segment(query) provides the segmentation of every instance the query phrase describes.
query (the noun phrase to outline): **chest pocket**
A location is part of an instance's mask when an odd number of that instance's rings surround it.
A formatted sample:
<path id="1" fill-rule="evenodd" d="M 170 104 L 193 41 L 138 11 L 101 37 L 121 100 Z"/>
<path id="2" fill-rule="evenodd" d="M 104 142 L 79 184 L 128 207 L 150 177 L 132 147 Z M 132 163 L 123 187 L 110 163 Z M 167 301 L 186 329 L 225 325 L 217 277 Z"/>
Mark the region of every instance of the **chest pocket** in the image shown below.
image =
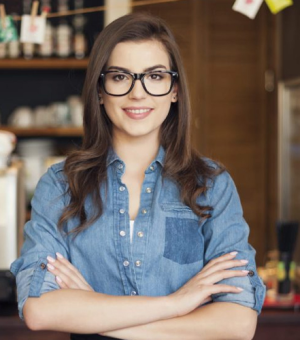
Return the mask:
<path id="1" fill-rule="evenodd" d="M 188 207 L 175 201 L 174 203 L 164 203 L 160 205 L 165 214 L 165 240 L 163 256 L 179 264 L 189 264 L 201 261 L 203 261 L 204 246 L 203 237 L 199 230 L 199 217 L 193 213 L 193 211 Z"/>

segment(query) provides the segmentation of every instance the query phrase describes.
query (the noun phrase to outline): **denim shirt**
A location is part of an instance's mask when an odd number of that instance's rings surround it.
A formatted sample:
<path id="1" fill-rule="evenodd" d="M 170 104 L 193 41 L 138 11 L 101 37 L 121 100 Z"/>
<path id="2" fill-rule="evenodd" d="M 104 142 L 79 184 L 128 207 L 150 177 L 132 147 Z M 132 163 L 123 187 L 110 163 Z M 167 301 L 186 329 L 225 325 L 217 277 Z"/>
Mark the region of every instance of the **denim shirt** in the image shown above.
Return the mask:
<path id="1" fill-rule="evenodd" d="M 72 235 L 65 236 L 67 232 L 79 225 L 78 218 L 70 219 L 64 226 L 63 233 L 57 229 L 58 220 L 64 208 L 69 202 L 70 198 L 66 195 L 67 181 L 63 171 L 64 163 L 58 163 L 49 168 L 39 181 L 32 202 L 32 219 L 26 223 L 24 230 L 25 239 L 20 256 L 11 266 L 11 272 L 16 276 L 19 314 L 23 320 L 23 307 L 27 297 L 38 297 L 42 294 L 59 288 L 52 273 L 46 270 L 47 256 L 56 257 L 55 253 L 59 252 L 69 260 L 82 274 L 95 292 L 119 296 L 123 295 L 166 296 L 176 291 L 200 271 L 210 260 L 232 251 L 239 251 L 235 259 L 247 259 L 249 264 L 232 269 L 245 269 L 250 271 L 248 276 L 225 279 L 219 282 L 244 288 L 241 293 L 223 293 L 212 295 L 212 300 L 237 303 L 252 308 L 260 314 L 265 295 L 265 287 L 257 273 L 255 262 L 255 250 L 248 242 L 249 228 L 243 217 L 243 213 L 236 187 L 228 172 L 223 172 L 210 182 L 208 190 L 198 198 L 198 203 L 204 206 L 213 206 L 211 217 L 201 223 L 198 216 L 187 206 L 181 202 L 179 186 L 173 181 L 162 177 L 161 173 L 164 165 L 164 149 L 160 147 L 157 157 L 146 170 L 141 192 L 140 208 L 134 223 L 134 232 L 132 245 L 130 240 L 129 193 L 122 180 L 126 164 L 111 150 L 107 159 L 107 190 L 104 185 L 99 189 L 104 202 L 104 208 L 102 216 L 74 239 Z M 93 211 L 92 199 L 88 197 L 85 202 L 85 208 L 88 213 Z M 216 164 L 206 159 L 210 166 L 216 168 Z"/>

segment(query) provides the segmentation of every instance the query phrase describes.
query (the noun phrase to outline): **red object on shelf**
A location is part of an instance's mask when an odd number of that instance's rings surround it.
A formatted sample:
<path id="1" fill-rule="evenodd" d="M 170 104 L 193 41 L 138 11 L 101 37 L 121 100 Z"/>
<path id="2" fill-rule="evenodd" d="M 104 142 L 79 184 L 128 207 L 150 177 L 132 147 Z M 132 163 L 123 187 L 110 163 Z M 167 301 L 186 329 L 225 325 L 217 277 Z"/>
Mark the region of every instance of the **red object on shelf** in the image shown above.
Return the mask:
<path id="1" fill-rule="evenodd" d="M 290 301 L 278 300 L 274 300 L 274 299 L 267 296 L 265 299 L 263 306 L 263 308 L 290 309 L 290 308 L 295 309 L 296 309 L 300 308 L 300 294 L 295 294 L 293 298 L 294 299 L 288 300 Z"/>

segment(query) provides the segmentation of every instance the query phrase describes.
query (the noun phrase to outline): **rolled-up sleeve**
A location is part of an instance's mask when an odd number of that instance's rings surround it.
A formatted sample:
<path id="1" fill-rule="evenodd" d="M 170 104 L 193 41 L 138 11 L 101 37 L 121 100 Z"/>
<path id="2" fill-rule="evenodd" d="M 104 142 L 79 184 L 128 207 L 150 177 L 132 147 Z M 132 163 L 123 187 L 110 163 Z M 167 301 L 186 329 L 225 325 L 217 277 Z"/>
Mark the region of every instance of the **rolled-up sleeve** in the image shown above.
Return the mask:
<path id="1" fill-rule="evenodd" d="M 251 308 L 255 310 L 260 314 L 266 293 L 266 288 L 261 279 L 257 273 L 255 259 L 256 250 L 248 243 L 249 227 L 243 217 L 243 212 L 239 197 L 234 183 L 228 172 L 225 171 L 216 177 L 212 186 L 207 193 L 210 205 L 213 209 L 211 212 L 211 216 L 202 226 L 202 232 L 204 236 L 205 244 L 204 266 L 211 260 L 222 255 L 236 250 L 238 253 L 235 259 L 245 259 L 249 261 L 247 265 L 231 268 L 235 270 L 240 270 L 245 269 L 250 271 L 247 277 L 235 277 L 222 280 L 218 283 L 226 284 L 243 288 L 243 291 L 239 293 L 224 293 L 214 294 L 212 297 L 213 302 L 234 302 Z"/>
<path id="2" fill-rule="evenodd" d="M 37 186 L 32 202 L 31 220 L 25 224 L 24 231 L 24 243 L 22 247 L 20 257 L 11 264 L 10 270 L 16 277 L 19 315 L 21 319 L 24 319 L 23 314 L 23 307 L 28 297 L 40 297 L 42 294 L 59 288 L 55 280 L 54 275 L 47 270 L 47 256 L 56 257 L 56 252 L 59 252 L 68 258 L 68 250 L 64 234 L 58 230 L 57 224 L 65 205 L 65 184 L 60 170 L 62 166 L 49 168 L 46 174 L 40 180 Z"/>

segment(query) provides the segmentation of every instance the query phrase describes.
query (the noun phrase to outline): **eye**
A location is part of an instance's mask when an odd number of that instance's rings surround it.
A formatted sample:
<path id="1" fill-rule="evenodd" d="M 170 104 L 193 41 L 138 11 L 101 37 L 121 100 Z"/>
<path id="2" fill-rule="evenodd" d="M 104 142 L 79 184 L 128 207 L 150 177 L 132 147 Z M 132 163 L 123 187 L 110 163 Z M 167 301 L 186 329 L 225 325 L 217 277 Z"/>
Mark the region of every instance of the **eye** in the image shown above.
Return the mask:
<path id="1" fill-rule="evenodd" d="M 151 73 L 150 75 L 149 73 L 148 79 L 158 81 L 163 79 L 164 78 L 164 74 L 160 73 Z"/>
<path id="2" fill-rule="evenodd" d="M 114 75 L 113 78 L 115 81 L 121 81 L 126 79 L 126 76 L 123 74 L 116 74 L 118 75 Z"/>

